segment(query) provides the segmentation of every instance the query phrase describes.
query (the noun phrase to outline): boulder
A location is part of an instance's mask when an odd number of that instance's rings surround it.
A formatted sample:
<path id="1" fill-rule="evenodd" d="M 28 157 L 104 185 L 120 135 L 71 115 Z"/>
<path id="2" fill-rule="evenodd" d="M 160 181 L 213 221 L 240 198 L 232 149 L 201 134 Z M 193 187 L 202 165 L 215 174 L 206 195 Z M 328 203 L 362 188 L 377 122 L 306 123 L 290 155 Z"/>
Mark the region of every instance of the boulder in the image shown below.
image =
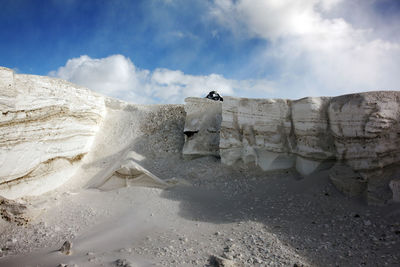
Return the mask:
<path id="1" fill-rule="evenodd" d="M 368 181 L 359 173 L 355 171 L 350 167 L 346 165 L 338 163 L 330 169 L 329 174 L 330 179 L 335 186 L 342 192 L 348 196 L 352 197 L 359 196 L 365 193 L 367 189 Z"/>

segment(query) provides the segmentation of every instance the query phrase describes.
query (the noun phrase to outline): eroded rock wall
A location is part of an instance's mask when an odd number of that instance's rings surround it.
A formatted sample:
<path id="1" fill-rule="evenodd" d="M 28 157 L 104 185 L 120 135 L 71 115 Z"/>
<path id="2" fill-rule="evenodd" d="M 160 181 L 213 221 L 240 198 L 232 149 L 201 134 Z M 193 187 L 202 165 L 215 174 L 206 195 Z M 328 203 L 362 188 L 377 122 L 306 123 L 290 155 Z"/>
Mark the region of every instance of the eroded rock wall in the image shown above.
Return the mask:
<path id="1" fill-rule="evenodd" d="M 62 184 L 72 176 L 85 154 L 89 151 L 94 138 L 105 114 L 104 98 L 86 89 L 59 79 L 39 76 L 15 74 L 12 70 L 0 67 L 0 190 L 0 195 L 11 199 L 28 195 L 37 195 L 55 188 Z"/>
<path id="2" fill-rule="evenodd" d="M 290 134 L 291 129 L 290 112 L 290 108 L 287 100 L 277 99 L 254 99 L 225 97 L 222 107 L 222 118 L 220 140 L 220 147 L 221 161 L 229 166 L 241 161 L 247 164 L 260 166 L 264 170 L 284 169 L 291 168 L 294 164 L 294 157 L 288 152 L 292 151 L 293 141 Z"/>
<path id="3" fill-rule="evenodd" d="M 315 171 L 332 166 L 335 156 L 333 139 L 329 132 L 327 108 L 329 104 L 330 98 L 305 98 L 294 101 L 282 99 L 254 99 L 226 97 L 222 107 L 222 119 L 220 145 L 221 162 L 230 165 L 240 162 L 257 166 L 266 171 L 294 168 L 303 175 L 308 175 Z"/>
<path id="4" fill-rule="evenodd" d="M 333 98 L 329 106 L 328 112 L 329 116 L 331 134 L 333 135 L 336 152 L 337 164 L 344 164 L 349 166 L 362 177 L 358 179 L 358 186 L 365 186 L 364 194 L 367 196 L 369 202 L 380 202 L 383 200 L 390 199 L 395 192 L 390 190 L 390 181 L 400 180 L 400 111 L 399 107 L 400 103 L 400 92 L 394 91 L 386 91 L 384 92 L 372 92 L 357 94 L 346 95 Z M 342 183 L 347 182 L 339 177 L 332 175 L 333 179 Z"/>
<path id="5" fill-rule="evenodd" d="M 184 157 L 189 158 L 198 157 L 196 156 L 212 155 L 219 156 L 219 151 L 220 129 L 222 116 L 221 115 L 222 110 L 221 109 L 222 105 L 220 101 L 215 101 L 204 98 L 185 98 L 185 110 L 186 114 L 184 131 L 185 137 L 185 143 L 182 152 Z"/>
<path id="6" fill-rule="evenodd" d="M 291 118 L 293 130 L 292 133 L 295 140 L 295 144 L 293 147 L 292 153 L 296 154 L 296 170 L 303 175 L 308 175 L 319 170 L 331 167 L 336 158 L 334 145 L 332 136 L 329 129 L 329 122 L 327 109 L 329 105 L 331 98 L 325 97 L 307 97 L 299 100 L 291 101 Z"/>
<path id="7" fill-rule="evenodd" d="M 370 203 L 381 203 L 393 198 L 398 193 L 392 189 L 400 178 L 400 92 L 393 91 L 370 92 L 333 97 L 309 97 L 293 101 L 281 99 L 255 99 L 224 97 L 222 104 L 222 119 L 220 129 L 219 152 L 222 163 L 229 165 L 257 166 L 264 170 L 290 169 L 295 168 L 301 175 L 306 176 L 324 169 L 330 169 L 330 176 L 333 183 L 342 191 L 351 196 L 364 195 Z M 209 149 L 202 143 L 195 144 L 202 147 L 199 151 Z M 209 151 L 203 155 L 210 155 Z"/>

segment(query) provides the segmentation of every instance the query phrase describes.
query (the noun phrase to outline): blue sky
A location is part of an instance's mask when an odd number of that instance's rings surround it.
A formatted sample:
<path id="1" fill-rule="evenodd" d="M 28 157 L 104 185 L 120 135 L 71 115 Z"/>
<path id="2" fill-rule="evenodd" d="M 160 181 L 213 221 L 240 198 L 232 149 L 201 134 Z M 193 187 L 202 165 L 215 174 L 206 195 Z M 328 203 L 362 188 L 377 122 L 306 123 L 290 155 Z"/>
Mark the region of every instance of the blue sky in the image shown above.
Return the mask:
<path id="1" fill-rule="evenodd" d="M 83 85 L 107 95 L 138 103 L 181 103 L 186 96 L 201 96 L 214 88 L 225 94 L 248 97 L 274 97 L 297 98 L 306 96 L 331 95 L 372 90 L 400 90 L 400 0 L 187 0 L 147 0 L 139 1 L 117 0 L 2 0 L 0 11 L 0 65 L 14 69 L 18 72 L 59 77 Z"/>

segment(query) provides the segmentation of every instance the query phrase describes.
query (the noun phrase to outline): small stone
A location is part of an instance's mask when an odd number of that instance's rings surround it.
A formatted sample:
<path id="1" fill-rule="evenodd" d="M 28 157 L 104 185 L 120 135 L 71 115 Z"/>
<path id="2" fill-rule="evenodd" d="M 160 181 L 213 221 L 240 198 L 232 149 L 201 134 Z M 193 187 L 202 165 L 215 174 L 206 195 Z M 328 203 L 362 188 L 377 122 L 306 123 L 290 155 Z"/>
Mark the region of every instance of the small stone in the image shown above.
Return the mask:
<path id="1" fill-rule="evenodd" d="M 348 257 L 351 257 L 352 256 L 352 252 L 350 251 L 348 251 L 347 254 Z"/>
<path id="2" fill-rule="evenodd" d="M 115 261 L 115 265 L 119 267 L 132 267 L 131 263 L 130 263 L 125 259 L 119 259 Z"/>
<path id="3" fill-rule="evenodd" d="M 210 255 L 209 261 L 211 265 L 211 266 L 222 267 L 233 267 L 237 266 L 235 262 L 232 260 L 227 259 L 223 257 L 217 256 L 212 255 L 211 257 Z"/>
<path id="4" fill-rule="evenodd" d="M 188 240 L 186 237 L 182 237 L 178 239 L 184 243 L 189 241 Z"/>
<path id="5" fill-rule="evenodd" d="M 370 226 L 372 224 L 370 220 L 365 220 L 364 223 L 365 226 Z"/>
<path id="6" fill-rule="evenodd" d="M 67 255 L 71 255 L 72 254 L 71 247 L 72 249 L 72 244 L 71 242 L 67 240 L 68 241 L 65 241 L 61 248 L 58 250 L 62 253 Z"/>
<path id="7" fill-rule="evenodd" d="M 232 252 L 224 252 L 223 255 L 226 259 L 233 260 L 234 256 Z"/>

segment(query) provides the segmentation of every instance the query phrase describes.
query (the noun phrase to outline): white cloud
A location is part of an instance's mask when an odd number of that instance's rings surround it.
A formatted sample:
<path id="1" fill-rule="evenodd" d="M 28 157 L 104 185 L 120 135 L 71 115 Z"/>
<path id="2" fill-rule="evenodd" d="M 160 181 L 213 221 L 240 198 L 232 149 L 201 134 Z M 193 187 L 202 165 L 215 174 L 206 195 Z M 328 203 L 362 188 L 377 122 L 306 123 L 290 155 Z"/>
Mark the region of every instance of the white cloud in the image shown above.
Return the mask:
<path id="1" fill-rule="evenodd" d="M 85 56 L 68 60 L 67 64 L 50 74 L 87 87 L 104 94 L 135 103 L 182 103 L 184 98 L 190 96 L 204 96 L 211 90 L 218 90 L 224 95 L 252 97 L 267 97 L 298 98 L 306 96 L 334 95 L 373 90 L 398 90 L 400 82 L 400 41 L 398 37 L 388 39 L 398 26 L 386 24 L 384 18 L 377 19 L 378 15 L 369 7 L 375 0 L 219 0 L 210 3 L 210 17 L 217 22 L 210 33 L 216 38 L 220 38 L 219 33 L 228 28 L 238 38 L 260 38 L 267 41 L 264 49 L 242 66 L 243 70 L 252 70 L 256 73 L 266 73 L 265 79 L 253 80 L 242 80 L 228 79 L 219 74 L 199 75 L 190 75 L 178 70 L 161 69 L 147 70 L 137 68 L 131 60 L 121 55 L 115 55 L 99 59 L 95 59 Z M 354 8 L 355 3 L 364 5 L 357 9 L 357 15 L 350 18 L 349 7 Z M 167 35 L 174 35 L 184 38 L 190 37 L 187 32 L 171 31 Z"/>
<path id="2" fill-rule="evenodd" d="M 367 29 L 356 28 L 342 17 L 338 16 L 331 18 L 329 12 L 336 7 L 346 5 L 347 1 L 337 0 L 236 0 L 215 0 L 211 14 L 221 25 L 230 29 L 241 38 L 248 38 L 257 37 L 269 41 L 264 53 L 249 63 L 260 68 L 264 67 L 265 62 L 276 62 L 275 68 L 279 69 L 280 76 L 274 80 L 276 87 L 281 88 L 277 92 L 286 92 L 281 96 L 288 97 L 299 97 L 309 95 L 334 95 L 359 91 L 390 89 L 399 89 L 400 77 L 400 44 L 392 41 L 380 39 L 378 34 L 373 28 Z"/>
<path id="3" fill-rule="evenodd" d="M 273 87 L 271 83 L 265 80 L 246 80 L 240 81 L 227 79 L 222 76 L 217 74 L 213 74 L 202 76 L 189 75 L 177 70 L 161 69 L 156 69 L 153 71 L 138 69 L 129 58 L 127 58 L 122 55 L 114 55 L 100 59 L 93 59 L 88 56 L 84 55 L 80 57 L 68 60 L 65 66 L 60 67 L 57 71 L 52 71 L 48 75 L 61 78 L 89 88 L 100 93 L 134 103 L 182 103 L 185 98 L 191 96 L 203 97 L 211 90 L 216 90 L 223 95 L 232 95 L 249 92 L 261 92 L 272 91 Z"/>
<path id="4" fill-rule="evenodd" d="M 130 60 L 121 55 L 115 55 L 101 59 L 93 59 L 85 55 L 81 56 L 81 57 L 68 60 L 65 66 L 61 67 L 56 71 L 49 72 L 50 76 L 58 77 L 72 82 L 89 88 L 103 94 L 140 103 L 149 101 L 145 88 L 146 82 L 149 78 L 149 71 L 137 69 Z"/>

